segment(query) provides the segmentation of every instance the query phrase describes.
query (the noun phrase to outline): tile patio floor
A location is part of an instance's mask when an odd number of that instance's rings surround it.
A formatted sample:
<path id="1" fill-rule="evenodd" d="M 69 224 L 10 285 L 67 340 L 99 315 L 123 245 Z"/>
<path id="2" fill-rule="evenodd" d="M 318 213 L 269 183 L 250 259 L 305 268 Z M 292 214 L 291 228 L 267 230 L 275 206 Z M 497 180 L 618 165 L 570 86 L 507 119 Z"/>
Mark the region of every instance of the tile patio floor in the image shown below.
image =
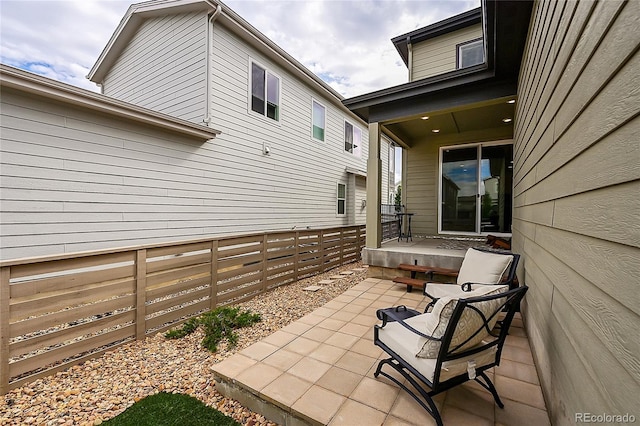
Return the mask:
<path id="1" fill-rule="evenodd" d="M 375 315 L 377 309 L 402 304 L 422 310 L 427 302 L 420 292 L 407 293 L 404 288 L 386 280 L 368 278 L 306 316 L 212 367 L 219 391 L 272 420 L 283 425 L 319 424 L 356 426 L 361 425 L 433 425 L 435 421 L 411 397 L 385 378 L 374 378 L 373 374 L 379 360 L 388 356 L 373 343 L 373 325 L 378 322 Z M 439 395 L 435 398 L 445 425 L 495 425 L 542 426 L 550 424 L 528 341 L 520 317 L 515 317 L 503 351 L 501 363 L 491 375 L 506 408 L 502 409 L 496 406 L 491 395 L 473 381 Z"/>

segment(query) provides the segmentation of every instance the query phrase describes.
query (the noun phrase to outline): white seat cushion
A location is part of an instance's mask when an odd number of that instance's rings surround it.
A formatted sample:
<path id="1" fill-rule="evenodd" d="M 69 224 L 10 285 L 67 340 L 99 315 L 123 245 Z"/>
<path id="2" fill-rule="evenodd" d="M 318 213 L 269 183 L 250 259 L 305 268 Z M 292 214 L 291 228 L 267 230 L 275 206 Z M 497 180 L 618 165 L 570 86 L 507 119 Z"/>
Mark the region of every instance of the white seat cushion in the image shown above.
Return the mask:
<path id="1" fill-rule="evenodd" d="M 416 357 L 415 353 L 415 349 L 419 342 L 420 336 L 407 329 L 397 322 L 388 322 L 384 328 L 378 330 L 378 334 L 379 340 L 387 346 L 394 352 L 411 365 L 428 380 L 433 383 L 436 363 L 436 359 L 420 358 Z M 491 363 L 495 361 L 496 346 L 495 346 L 472 356 L 466 357 L 456 360 L 443 363 L 439 381 L 444 381 L 467 371 L 467 361 L 475 361 L 477 368 Z M 424 321 L 423 314 L 409 319 L 405 321 L 413 327 L 419 329 Z"/>
<path id="2" fill-rule="evenodd" d="M 470 248 L 466 253 L 456 281 L 460 285 L 469 282 L 473 283 L 492 284 L 499 284 L 503 275 L 510 265 L 513 259 L 511 255 L 484 252 Z"/>

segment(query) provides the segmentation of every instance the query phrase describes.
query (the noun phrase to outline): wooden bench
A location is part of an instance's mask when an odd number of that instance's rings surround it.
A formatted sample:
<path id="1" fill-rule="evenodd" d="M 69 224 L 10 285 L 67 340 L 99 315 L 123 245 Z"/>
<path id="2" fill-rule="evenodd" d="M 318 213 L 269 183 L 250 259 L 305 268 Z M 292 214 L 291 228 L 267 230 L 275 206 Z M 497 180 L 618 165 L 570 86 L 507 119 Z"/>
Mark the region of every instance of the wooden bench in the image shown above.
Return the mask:
<path id="1" fill-rule="evenodd" d="M 403 284 L 407 286 L 407 292 L 412 292 L 413 286 L 418 286 L 422 287 L 424 292 L 424 287 L 425 287 L 427 282 L 428 281 L 414 278 L 399 276 L 394 278 L 393 277 L 393 282 L 400 284 Z"/>
<path id="2" fill-rule="evenodd" d="M 433 274 L 444 275 L 446 276 L 457 277 L 458 271 L 454 269 L 443 268 L 408 264 L 400 264 L 397 269 L 410 272 L 412 276 L 408 277 L 400 276 L 394 278 L 393 282 L 407 286 L 407 292 L 412 292 L 413 286 L 416 286 L 424 288 L 427 282 L 433 280 Z M 423 273 L 426 275 L 425 279 L 420 279 L 416 278 L 416 273 Z"/>

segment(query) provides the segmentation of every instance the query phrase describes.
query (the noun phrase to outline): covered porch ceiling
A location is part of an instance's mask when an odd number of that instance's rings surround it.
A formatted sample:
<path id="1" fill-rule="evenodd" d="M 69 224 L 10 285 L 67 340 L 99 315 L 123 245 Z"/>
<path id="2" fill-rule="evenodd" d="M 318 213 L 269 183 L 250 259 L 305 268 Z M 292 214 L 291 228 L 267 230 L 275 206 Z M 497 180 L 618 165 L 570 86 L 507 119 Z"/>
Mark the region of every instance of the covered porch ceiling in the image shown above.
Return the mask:
<path id="1" fill-rule="evenodd" d="M 434 111 L 426 111 L 420 114 L 387 121 L 381 123 L 387 134 L 391 135 L 397 143 L 409 148 L 420 142 L 440 137 L 447 137 L 454 135 L 470 134 L 476 136 L 491 129 L 493 134 L 503 137 L 513 137 L 513 120 L 515 112 L 515 96 L 506 96 L 457 108 Z"/>

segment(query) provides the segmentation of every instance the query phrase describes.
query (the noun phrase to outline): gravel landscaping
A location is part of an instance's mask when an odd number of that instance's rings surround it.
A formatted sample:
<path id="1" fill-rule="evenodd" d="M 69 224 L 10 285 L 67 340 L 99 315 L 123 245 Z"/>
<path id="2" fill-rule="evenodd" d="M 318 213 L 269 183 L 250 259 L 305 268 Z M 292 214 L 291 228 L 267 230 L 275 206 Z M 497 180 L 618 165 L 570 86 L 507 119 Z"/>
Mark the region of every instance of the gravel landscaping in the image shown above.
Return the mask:
<path id="1" fill-rule="evenodd" d="M 0 425 L 96 425 L 119 414 L 138 400 L 161 391 L 188 394 L 232 417 L 244 425 L 275 425 L 263 417 L 248 410 L 235 401 L 225 398 L 216 391 L 210 369 L 211 365 L 250 345 L 323 305 L 366 277 L 366 269 L 359 263 L 353 263 L 310 278 L 277 288 L 238 306 L 262 315 L 262 321 L 251 327 L 238 330 L 239 338 L 238 345 L 232 349 L 223 342 L 216 353 L 211 353 L 200 346 L 203 336 L 201 329 L 181 339 L 169 340 L 161 333 L 147 339 L 126 344 L 97 358 L 72 367 L 49 377 L 42 378 L 10 392 L 1 399 Z M 326 282 L 341 272 L 355 270 L 353 274 Z M 314 292 L 302 290 L 315 284 L 322 288 Z"/>

